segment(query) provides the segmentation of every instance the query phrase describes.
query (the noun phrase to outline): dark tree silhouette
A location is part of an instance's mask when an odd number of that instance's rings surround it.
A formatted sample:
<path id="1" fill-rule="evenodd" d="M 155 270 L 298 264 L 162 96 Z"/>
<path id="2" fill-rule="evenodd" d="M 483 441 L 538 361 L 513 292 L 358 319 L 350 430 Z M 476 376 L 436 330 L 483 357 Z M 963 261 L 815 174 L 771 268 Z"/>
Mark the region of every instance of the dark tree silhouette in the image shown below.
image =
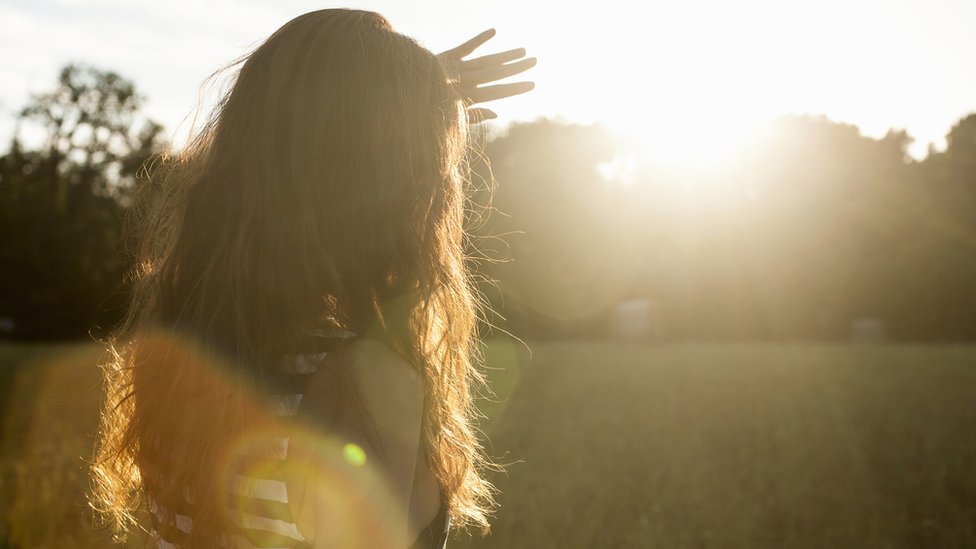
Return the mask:
<path id="1" fill-rule="evenodd" d="M 127 262 L 120 249 L 120 220 L 126 203 L 137 182 L 137 172 L 146 160 L 161 149 L 161 126 L 139 116 L 142 101 L 131 82 L 111 72 L 72 65 L 64 68 L 53 91 L 35 95 L 20 116 L 19 124 L 37 126 L 44 137 L 39 147 L 26 149 L 15 135 L 9 152 L 0 159 L 0 316 L 11 336 L 24 339 L 79 337 L 98 327 L 107 328 L 119 316 L 123 293 L 122 288 Z"/>
<path id="2" fill-rule="evenodd" d="M 600 166 L 628 147 L 602 129 L 543 121 L 516 126 L 487 146 L 498 185 L 496 204 L 505 215 L 495 215 L 482 232 L 509 235 L 511 262 L 492 267 L 504 298 L 494 301 L 514 330 L 528 337 L 602 335 L 612 323 L 613 309 L 621 299 L 644 297 L 654 303 L 667 335 L 674 338 L 846 339 L 861 320 L 879 324 L 890 337 L 906 340 L 976 340 L 976 301 L 965 288 L 976 276 L 976 169 L 976 116 L 961 121 L 949 136 L 949 149 L 919 164 L 906 154 L 912 138 L 903 131 L 892 131 L 879 140 L 863 136 L 855 126 L 835 123 L 823 117 L 789 116 L 771 125 L 749 155 L 719 175 L 691 176 L 640 163 L 632 187 L 611 186 L 598 174 Z"/>

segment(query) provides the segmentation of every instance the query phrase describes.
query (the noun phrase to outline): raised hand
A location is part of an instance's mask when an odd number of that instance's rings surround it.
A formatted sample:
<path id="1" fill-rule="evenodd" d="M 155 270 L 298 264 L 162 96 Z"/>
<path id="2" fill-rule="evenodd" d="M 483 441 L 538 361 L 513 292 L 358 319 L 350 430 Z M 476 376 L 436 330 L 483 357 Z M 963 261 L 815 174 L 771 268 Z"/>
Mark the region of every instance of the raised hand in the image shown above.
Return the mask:
<path id="1" fill-rule="evenodd" d="M 489 29 L 460 45 L 438 55 L 440 62 L 459 90 L 468 106 L 467 112 L 469 120 L 474 123 L 497 118 L 497 114 L 488 108 L 472 106 L 528 92 L 534 88 L 534 83 L 530 81 L 482 86 L 522 73 L 536 65 L 536 57 L 527 57 L 524 48 L 515 49 L 465 60 L 463 58 L 469 55 L 495 35 L 495 29 Z"/>

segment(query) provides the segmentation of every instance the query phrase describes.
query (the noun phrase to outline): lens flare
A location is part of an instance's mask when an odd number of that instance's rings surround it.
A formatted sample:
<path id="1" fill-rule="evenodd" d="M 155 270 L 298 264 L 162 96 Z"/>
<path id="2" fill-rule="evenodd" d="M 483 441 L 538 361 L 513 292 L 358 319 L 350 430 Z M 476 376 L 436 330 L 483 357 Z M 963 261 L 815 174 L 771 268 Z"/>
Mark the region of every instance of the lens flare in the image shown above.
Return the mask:
<path id="1" fill-rule="evenodd" d="M 325 546 L 350 547 L 408 546 L 410 541 L 404 539 L 406 518 L 381 466 L 368 458 L 366 449 L 320 426 L 306 424 L 294 419 L 280 418 L 264 425 L 246 429 L 227 446 L 221 466 L 224 483 L 231 490 L 226 520 L 234 527 L 277 534 L 316 543 L 326 540 Z M 255 502 L 267 504 L 258 507 Z"/>
<path id="2" fill-rule="evenodd" d="M 343 447 L 343 455 L 347 462 L 348 463 L 357 467 L 365 465 L 366 461 L 366 454 L 361 447 L 353 443 L 346 443 Z"/>

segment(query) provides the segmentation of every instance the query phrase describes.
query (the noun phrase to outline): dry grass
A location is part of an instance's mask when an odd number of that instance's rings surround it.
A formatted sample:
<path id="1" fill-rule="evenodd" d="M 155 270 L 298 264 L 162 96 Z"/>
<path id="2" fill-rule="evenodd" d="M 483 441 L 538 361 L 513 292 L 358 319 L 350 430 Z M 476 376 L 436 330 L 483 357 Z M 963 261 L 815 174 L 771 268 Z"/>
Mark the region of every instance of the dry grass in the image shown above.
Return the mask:
<path id="1" fill-rule="evenodd" d="M 859 547 L 974 547 L 976 539 L 976 349 L 936 347 L 766 346 L 692 346 L 632 347 L 582 343 L 533 345 L 534 359 L 521 362 L 522 379 L 507 409 L 488 427 L 498 451 L 522 460 L 496 481 L 503 495 L 492 537 L 473 541 L 470 547 Z"/>
<path id="2" fill-rule="evenodd" d="M 87 465 L 96 428 L 101 385 L 96 365 L 103 351 L 96 345 L 75 346 L 60 345 L 56 346 L 0 346 L 0 393 L 3 401 L 0 485 L 0 547 L 35 548 L 88 547 L 104 547 L 111 537 L 92 528 L 92 517 L 84 495 L 88 486 Z"/>
<path id="3" fill-rule="evenodd" d="M 485 404 L 493 454 L 516 463 L 495 480 L 503 495 L 492 537 L 454 542 L 454 547 L 962 547 L 976 544 L 976 347 L 687 345 L 646 347 L 590 343 L 534 344 L 532 360 L 512 345 L 495 343 L 488 354 L 495 386 L 503 402 Z M 3 413 L 0 476 L 0 547 L 105 547 L 110 537 L 93 526 L 83 495 L 99 399 L 98 347 L 32 347 L 0 347 L 0 391 Z"/>

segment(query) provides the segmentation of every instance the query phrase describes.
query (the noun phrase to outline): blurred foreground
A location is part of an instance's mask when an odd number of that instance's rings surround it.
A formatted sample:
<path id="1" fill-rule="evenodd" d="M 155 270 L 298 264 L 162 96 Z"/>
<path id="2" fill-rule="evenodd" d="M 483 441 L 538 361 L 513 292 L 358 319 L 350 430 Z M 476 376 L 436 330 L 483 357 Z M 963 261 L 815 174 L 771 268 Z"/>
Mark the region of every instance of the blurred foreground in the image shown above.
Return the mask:
<path id="1" fill-rule="evenodd" d="M 495 476 L 502 503 L 489 539 L 453 540 L 451 547 L 959 547 L 976 545 L 976 403 L 976 346 L 716 345 L 635 346 L 589 343 L 532 344 L 532 355 L 511 343 L 493 342 L 489 349 L 490 376 L 500 401 L 484 403 L 490 454 L 509 465 L 507 475 Z M 94 364 L 101 350 L 93 346 L 0 347 L 0 402 L 4 403 L 0 441 L 0 547 L 105 547 L 109 535 L 93 528 L 83 495 L 88 484 L 85 464 L 96 425 L 100 380 Z M 129 546 L 142 546 L 137 535 Z"/>

